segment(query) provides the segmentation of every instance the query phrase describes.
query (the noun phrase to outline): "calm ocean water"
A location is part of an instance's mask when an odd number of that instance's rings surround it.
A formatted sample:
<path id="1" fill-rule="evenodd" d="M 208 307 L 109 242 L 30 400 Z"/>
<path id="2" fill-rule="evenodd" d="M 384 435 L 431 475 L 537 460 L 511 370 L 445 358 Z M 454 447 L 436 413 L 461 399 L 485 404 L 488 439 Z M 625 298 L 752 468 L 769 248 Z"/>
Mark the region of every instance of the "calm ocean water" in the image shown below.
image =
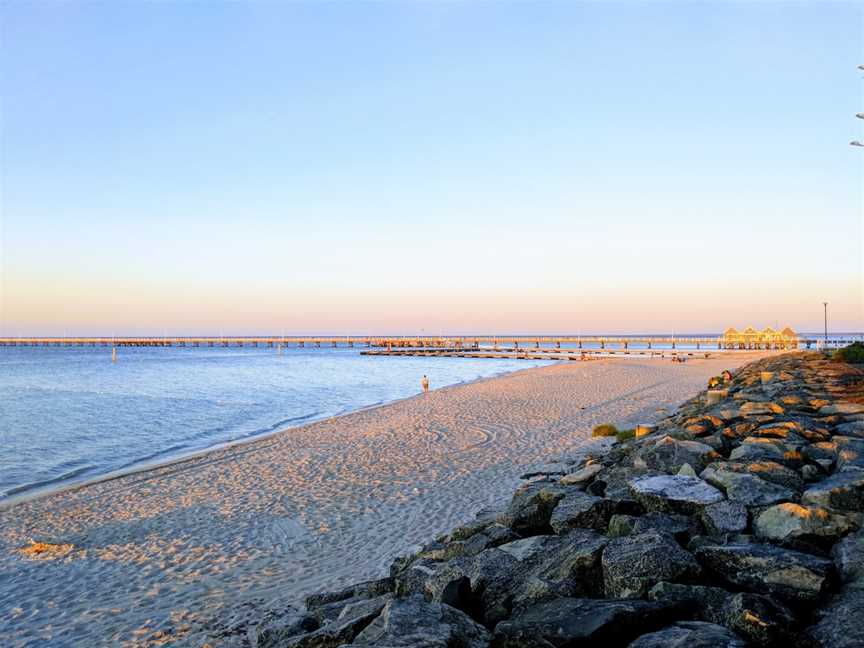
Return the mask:
<path id="1" fill-rule="evenodd" d="M 254 436 L 413 395 L 420 390 L 420 377 L 427 373 L 434 388 L 548 363 L 529 360 L 360 356 L 360 348 L 287 348 L 282 356 L 270 348 L 119 348 L 117 363 L 111 364 L 111 349 L 103 347 L 0 347 L 0 501 L 45 487 L 83 480 L 142 464 L 161 461 L 223 443 Z"/>
<path id="2" fill-rule="evenodd" d="M 380 358 L 360 355 L 360 348 L 316 349 L 285 349 L 283 356 L 268 348 L 191 348 L 118 348 L 118 362 L 111 364 L 111 348 L 0 348 L 0 500 L 45 486 L 86 479 L 147 462 L 158 461 L 233 440 L 242 439 L 369 406 L 407 397 L 420 391 L 420 377 L 427 373 L 434 388 L 548 363 L 542 361 L 445 358 Z"/>

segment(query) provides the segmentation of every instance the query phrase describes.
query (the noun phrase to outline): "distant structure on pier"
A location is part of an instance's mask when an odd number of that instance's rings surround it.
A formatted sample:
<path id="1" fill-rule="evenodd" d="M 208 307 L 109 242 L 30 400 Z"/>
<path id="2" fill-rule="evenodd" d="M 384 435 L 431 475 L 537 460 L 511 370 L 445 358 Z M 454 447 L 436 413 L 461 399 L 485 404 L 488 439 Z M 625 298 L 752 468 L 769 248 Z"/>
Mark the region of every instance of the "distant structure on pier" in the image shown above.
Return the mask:
<path id="1" fill-rule="evenodd" d="M 758 331 L 750 325 L 747 328 L 740 332 L 732 326 L 725 330 L 721 339 L 722 347 L 728 349 L 787 349 L 798 348 L 799 340 L 797 333 L 789 326 L 778 332 L 770 327 Z"/>

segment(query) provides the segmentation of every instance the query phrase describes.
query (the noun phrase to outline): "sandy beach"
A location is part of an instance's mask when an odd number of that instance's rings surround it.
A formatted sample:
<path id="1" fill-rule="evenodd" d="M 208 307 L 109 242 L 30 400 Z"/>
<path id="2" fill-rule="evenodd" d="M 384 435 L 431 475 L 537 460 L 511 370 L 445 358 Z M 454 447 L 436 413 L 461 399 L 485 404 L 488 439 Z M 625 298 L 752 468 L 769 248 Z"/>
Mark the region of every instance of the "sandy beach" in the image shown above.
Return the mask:
<path id="1" fill-rule="evenodd" d="M 552 365 L 454 387 L 286 431 L 255 442 L 224 448 L 187 460 L 23 502 L 0 511 L 0 633 L 6 645 L 235 645 L 241 642 L 243 624 L 267 611 L 298 604 L 304 595 L 383 574 L 392 559 L 510 495 L 524 470 L 534 464 L 577 453 L 590 439 L 591 427 L 604 421 L 624 425 L 655 420 L 703 388 L 708 377 L 746 363 L 760 354 L 749 352 L 676 364 L 661 359 L 616 359 Z M 34 555 L 20 551 L 34 541 L 59 545 L 51 551 Z"/>

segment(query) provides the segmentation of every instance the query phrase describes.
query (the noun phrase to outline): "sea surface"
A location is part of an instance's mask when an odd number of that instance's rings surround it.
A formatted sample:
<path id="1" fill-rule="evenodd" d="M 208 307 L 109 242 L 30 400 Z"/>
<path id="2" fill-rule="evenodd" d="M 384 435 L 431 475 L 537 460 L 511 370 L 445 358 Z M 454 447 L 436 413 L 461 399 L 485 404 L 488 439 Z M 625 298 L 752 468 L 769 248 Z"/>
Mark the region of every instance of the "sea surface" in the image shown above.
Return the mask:
<path id="1" fill-rule="evenodd" d="M 8 498 L 180 456 L 228 442 L 264 434 L 414 395 L 420 391 L 420 378 L 426 373 L 433 389 L 548 363 L 530 360 L 360 356 L 360 348 L 287 348 L 281 354 L 273 348 L 118 348 L 117 362 L 111 363 L 111 348 L 101 347 L 0 347 L 0 502 Z"/>

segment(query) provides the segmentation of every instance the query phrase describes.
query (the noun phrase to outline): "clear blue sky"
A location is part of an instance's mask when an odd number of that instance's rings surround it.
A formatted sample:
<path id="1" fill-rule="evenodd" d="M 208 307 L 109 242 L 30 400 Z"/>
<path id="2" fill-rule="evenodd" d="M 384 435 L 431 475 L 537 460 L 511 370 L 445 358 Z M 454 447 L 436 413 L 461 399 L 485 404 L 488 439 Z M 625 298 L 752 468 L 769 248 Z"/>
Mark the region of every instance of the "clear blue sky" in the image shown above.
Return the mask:
<path id="1" fill-rule="evenodd" d="M 864 150 L 847 146 L 850 139 L 864 139 L 864 78 L 864 10 L 860 3 L 568 3 L 562 2 L 202 3 L 6 3 L 0 6 L 2 94 L 2 284 L 2 333 L 242 332 L 589 331 L 719 330 L 731 324 L 821 329 L 822 301 L 828 299 L 836 328 L 862 330 L 862 191 Z"/>

